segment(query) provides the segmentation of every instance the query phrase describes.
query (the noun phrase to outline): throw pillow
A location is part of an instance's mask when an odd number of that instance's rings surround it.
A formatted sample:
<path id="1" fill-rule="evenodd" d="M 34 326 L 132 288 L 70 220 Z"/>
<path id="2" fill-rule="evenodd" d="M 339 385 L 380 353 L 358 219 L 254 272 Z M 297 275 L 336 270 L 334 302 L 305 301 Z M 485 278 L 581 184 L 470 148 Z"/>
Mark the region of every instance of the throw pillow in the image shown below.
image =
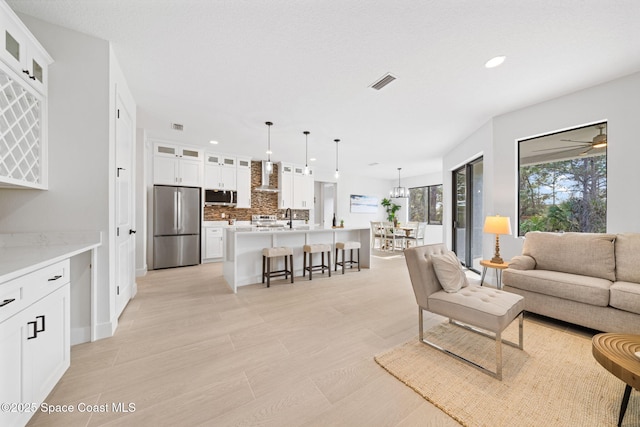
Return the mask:
<path id="1" fill-rule="evenodd" d="M 457 257 L 454 252 L 450 251 L 443 254 L 435 254 L 430 257 L 438 280 L 445 291 L 451 293 L 459 291 L 463 287 L 468 286 L 468 280 Z"/>

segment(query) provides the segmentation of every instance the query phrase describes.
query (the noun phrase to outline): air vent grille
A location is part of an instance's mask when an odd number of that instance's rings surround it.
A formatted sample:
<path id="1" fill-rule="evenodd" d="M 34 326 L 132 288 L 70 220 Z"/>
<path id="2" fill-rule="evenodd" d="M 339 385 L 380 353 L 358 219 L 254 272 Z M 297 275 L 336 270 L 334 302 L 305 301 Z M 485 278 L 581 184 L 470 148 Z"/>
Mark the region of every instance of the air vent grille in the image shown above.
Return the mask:
<path id="1" fill-rule="evenodd" d="M 381 89 L 396 79 L 396 77 L 391 74 L 388 73 L 372 84 L 370 87 L 376 90 L 380 90 Z"/>
<path id="2" fill-rule="evenodd" d="M 173 123 L 171 125 L 171 129 L 179 131 L 183 131 L 184 127 L 184 125 L 183 124 Z"/>

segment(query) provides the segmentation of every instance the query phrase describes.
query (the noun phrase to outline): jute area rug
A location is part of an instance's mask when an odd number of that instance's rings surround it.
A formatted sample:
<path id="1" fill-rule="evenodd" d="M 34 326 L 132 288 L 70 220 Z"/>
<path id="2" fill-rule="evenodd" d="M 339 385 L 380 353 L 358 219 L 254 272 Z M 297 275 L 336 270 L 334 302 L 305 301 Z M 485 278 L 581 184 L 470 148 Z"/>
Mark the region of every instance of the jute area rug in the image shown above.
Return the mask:
<path id="1" fill-rule="evenodd" d="M 570 332 L 536 319 L 524 318 L 524 352 L 503 344 L 503 380 L 499 381 L 478 370 L 424 344 L 415 339 L 375 357 L 376 362 L 394 376 L 464 426 L 598 426 L 616 426 L 625 384 L 599 365 L 591 354 L 591 336 L 578 332 Z M 425 332 L 425 338 L 493 370 L 495 366 L 495 341 L 445 322 Z M 633 390 L 622 426 L 640 426 L 640 392 Z M 503 336 L 513 342 L 517 342 L 517 321 L 508 327 Z"/>

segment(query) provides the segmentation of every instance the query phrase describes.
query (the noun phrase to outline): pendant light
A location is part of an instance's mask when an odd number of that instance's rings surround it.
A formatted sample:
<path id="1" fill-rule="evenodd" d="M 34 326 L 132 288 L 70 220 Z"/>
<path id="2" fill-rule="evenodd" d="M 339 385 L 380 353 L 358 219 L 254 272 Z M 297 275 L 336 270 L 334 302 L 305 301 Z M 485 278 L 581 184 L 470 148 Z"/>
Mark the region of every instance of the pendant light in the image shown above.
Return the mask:
<path id="1" fill-rule="evenodd" d="M 340 139 L 335 139 L 336 147 L 336 161 L 335 178 L 337 179 L 339 178 L 338 159 L 338 144 L 340 141 Z"/>
<path id="2" fill-rule="evenodd" d="M 390 193 L 391 197 L 396 198 L 404 198 L 408 197 L 408 193 L 405 187 L 402 187 L 400 183 L 400 172 L 402 168 L 397 168 L 398 170 L 398 186 L 393 188 L 391 192 Z"/>
<path id="3" fill-rule="evenodd" d="M 270 146 L 270 128 L 273 124 L 272 122 L 268 121 L 264 123 L 268 126 L 268 148 L 266 153 L 268 154 L 268 158 L 266 162 L 265 161 L 265 166 L 268 174 L 272 173 L 273 169 L 273 164 L 271 161 L 271 154 L 272 154 Z"/>
<path id="4" fill-rule="evenodd" d="M 305 136 L 305 162 L 304 175 L 309 175 L 308 158 L 308 135 L 311 133 L 308 131 L 304 131 L 303 133 Z"/>

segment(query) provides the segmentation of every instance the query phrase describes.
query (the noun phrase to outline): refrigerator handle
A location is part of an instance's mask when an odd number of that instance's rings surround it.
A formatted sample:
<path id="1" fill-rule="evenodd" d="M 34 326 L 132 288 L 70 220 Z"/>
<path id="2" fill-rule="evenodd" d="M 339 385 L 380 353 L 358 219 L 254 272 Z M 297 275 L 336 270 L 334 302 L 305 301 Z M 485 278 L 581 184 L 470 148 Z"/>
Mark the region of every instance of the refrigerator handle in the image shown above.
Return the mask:
<path id="1" fill-rule="evenodd" d="M 177 203 L 176 204 L 177 208 L 176 221 L 176 227 L 178 231 L 178 233 L 180 233 L 182 225 L 181 211 L 182 209 L 181 204 L 182 206 L 182 193 L 179 189 L 176 193 L 176 199 Z"/>

